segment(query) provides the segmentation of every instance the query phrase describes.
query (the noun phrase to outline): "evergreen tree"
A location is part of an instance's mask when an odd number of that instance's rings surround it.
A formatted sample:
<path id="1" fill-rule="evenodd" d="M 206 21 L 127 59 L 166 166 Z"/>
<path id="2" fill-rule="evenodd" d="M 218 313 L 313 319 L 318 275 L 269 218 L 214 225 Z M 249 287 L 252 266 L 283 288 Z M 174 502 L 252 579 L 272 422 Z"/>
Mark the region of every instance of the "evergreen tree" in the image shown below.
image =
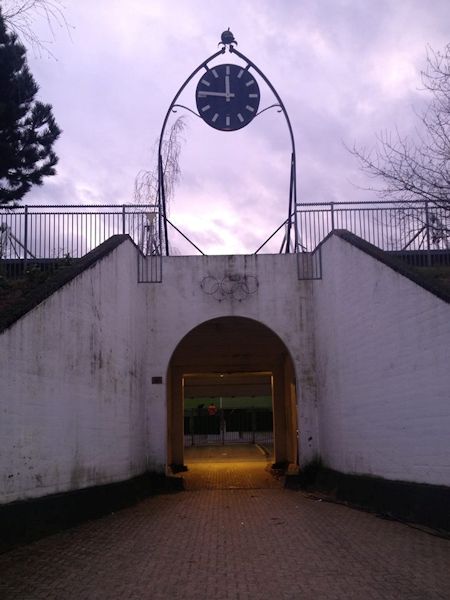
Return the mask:
<path id="1" fill-rule="evenodd" d="M 52 147 L 60 132 L 52 113 L 52 106 L 35 100 L 38 87 L 27 65 L 25 47 L 18 42 L 16 34 L 8 32 L 0 10 L 0 204 L 20 201 L 33 185 L 41 185 L 43 177 L 55 174 L 55 166 L 58 159 Z"/>

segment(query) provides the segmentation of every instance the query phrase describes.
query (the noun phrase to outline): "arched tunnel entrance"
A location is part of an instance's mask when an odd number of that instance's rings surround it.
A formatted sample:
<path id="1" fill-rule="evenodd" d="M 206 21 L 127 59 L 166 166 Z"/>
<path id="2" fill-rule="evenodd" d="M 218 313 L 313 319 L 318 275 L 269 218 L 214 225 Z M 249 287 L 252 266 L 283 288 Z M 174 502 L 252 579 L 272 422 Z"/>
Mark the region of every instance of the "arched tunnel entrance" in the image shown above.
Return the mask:
<path id="1" fill-rule="evenodd" d="M 207 321 L 191 330 L 179 343 L 172 356 L 168 371 L 168 464 L 178 468 L 185 466 L 185 454 L 191 446 L 247 443 L 264 447 L 272 453 L 274 464 L 298 463 L 297 420 L 297 410 L 294 367 L 289 353 L 284 343 L 271 329 L 257 321 L 241 317 L 222 317 Z"/>

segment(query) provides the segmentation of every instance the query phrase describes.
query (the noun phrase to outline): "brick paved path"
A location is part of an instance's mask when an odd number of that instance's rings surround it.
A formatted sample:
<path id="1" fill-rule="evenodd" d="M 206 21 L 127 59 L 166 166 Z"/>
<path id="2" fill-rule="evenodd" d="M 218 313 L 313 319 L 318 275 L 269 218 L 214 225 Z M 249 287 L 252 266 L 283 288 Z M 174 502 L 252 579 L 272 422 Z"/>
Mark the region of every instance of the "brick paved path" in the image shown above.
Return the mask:
<path id="1" fill-rule="evenodd" d="M 194 490 L 217 489 L 282 489 L 282 482 L 273 477 L 269 469 L 270 465 L 273 461 L 271 456 L 266 456 L 262 447 L 247 445 L 230 445 L 226 446 L 198 447 L 185 449 L 185 461 L 190 469 L 183 477 L 186 489 L 190 491 Z"/>
<path id="2" fill-rule="evenodd" d="M 253 461 L 247 465 L 256 475 L 244 478 L 244 489 L 235 489 L 242 463 L 228 463 L 225 458 L 220 465 L 191 465 L 187 491 L 150 498 L 133 507 L 20 548 L 0 556 L 0 599 L 108 600 L 211 599 L 217 600 L 340 599 L 418 600 L 450 598 L 450 542 L 406 526 L 341 506 L 318 501 L 301 493 L 282 489 L 278 481 L 266 479 L 265 462 Z M 200 473 L 210 489 L 201 489 L 194 472 Z M 220 477 L 213 473 L 215 467 L 222 471 Z"/>

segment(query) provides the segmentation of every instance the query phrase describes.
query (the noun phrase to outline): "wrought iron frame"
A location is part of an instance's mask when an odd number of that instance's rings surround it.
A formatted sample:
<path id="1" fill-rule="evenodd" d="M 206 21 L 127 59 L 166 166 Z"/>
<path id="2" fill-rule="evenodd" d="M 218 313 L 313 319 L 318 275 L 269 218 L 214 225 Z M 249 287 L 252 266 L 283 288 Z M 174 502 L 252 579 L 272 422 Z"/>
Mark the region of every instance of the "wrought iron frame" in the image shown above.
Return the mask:
<path id="1" fill-rule="evenodd" d="M 163 166 L 162 149 L 167 123 L 172 112 L 176 112 L 177 107 L 182 108 L 201 118 L 197 112 L 181 104 L 177 104 L 177 100 L 188 84 L 201 69 L 208 69 L 207 65 L 218 56 L 225 54 L 227 45 L 230 53 L 234 54 L 247 63 L 247 69 L 252 68 L 263 80 L 276 98 L 277 102 L 259 111 L 255 117 L 272 108 L 278 108 L 284 115 L 288 127 L 291 144 L 291 155 L 288 217 L 282 226 L 286 225 L 286 232 L 279 252 L 291 253 L 292 243 L 294 252 L 298 252 L 298 236 L 296 214 L 295 208 L 297 203 L 296 158 L 295 139 L 288 113 L 282 100 L 275 88 L 268 78 L 255 63 L 235 48 L 236 41 L 229 30 L 222 34 L 221 49 L 213 54 L 193 70 L 178 90 L 169 106 L 162 124 L 158 147 L 158 195 L 159 217 L 159 230 L 161 249 L 161 253 L 169 254 L 167 206 L 166 201 Z M 292 241 L 292 228 L 294 232 L 294 237 Z"/>

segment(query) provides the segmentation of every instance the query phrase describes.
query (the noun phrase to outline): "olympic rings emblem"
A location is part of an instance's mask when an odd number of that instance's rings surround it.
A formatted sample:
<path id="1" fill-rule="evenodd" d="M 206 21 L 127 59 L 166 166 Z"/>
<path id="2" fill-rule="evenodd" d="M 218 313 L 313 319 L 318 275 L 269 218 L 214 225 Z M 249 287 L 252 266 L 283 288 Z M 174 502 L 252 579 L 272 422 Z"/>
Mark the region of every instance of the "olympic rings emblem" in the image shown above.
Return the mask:
<path id="1" fill-rule="evenodd" d="M 201 282 L 200 286 L 204 293 L 212 296 L 219 301 L 229 298 L 240 301 L 257 292 L 258 286 L 258 281 L 256 277 L 251 275 L 244 275 L 235 274 L 228 275 L 221 279 L 215 277 L 210 275 L 206 276 Z"/>

